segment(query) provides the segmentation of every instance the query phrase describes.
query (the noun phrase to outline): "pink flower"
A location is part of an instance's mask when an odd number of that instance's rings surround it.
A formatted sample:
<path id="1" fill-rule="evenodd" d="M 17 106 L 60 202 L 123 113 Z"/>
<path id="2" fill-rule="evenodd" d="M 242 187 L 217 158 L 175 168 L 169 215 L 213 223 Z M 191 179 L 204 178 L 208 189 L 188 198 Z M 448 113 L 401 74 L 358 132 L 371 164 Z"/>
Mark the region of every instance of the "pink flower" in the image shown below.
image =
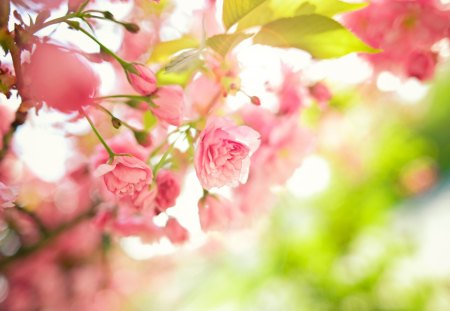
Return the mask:
<path id="1" fill-rule="evenodd" d="M 155 116 L 159 119 L 168 123 L 172 125 L 179 126 L 181 125 L 183 119 L 184 103 L 184 98 L 183 89 L 179 86 L 174 85 L 172 86 L 162 86 L 156 93 L 156 97 L 152 100 L 156 106 L 151 108 L 151 110 Z"/>
<path id="2" fill-rule="evenodd" d="M 372 63 L 376 71 L 388 70 L 401 75 L 408 75 L 408 65 L 404 66 L 408 61 L 408 55 L 414 51 L 419 50 L 431 52 L 433 44 L 448 37 L 449 31 L 448 23 L 450 16 L 450 11 L 445 9 L 438 1 L 430 0 L 378 0 L 372 2 L 365 8 L 346 15 L 344 21 L 348 27 L 367 43 L 382 50 L 382 52 L 363 56 Z"/>
<path id="3" fill-rule="evenodd" d="M 145 66 L 141 64 L 134 64 L 134 68 L 135 68 L 137 72 L 136 74 L 129 71 L 127 72 L 127 76 L 130 83 L 133 88 L 140 94 L 145 96 L 153 94 L 157 90 L 156 77 L 154 73 L 150 69 Z"/>
<path id="4" fill-rule="evenodd" d="M 103 164 L 98 167 L 95 174 L 98 176 L 103 176 L 104 182 L 108 190 L 120 198 L 127 197 L 134 199 L 139 198 L 139 194 L 148 188 L 151 183 L 153 176 L 151 168 L 142 161 L 132 156 L 116 156 L 111 164 Z"/>
<path id="5" fill-rule="evenodd" d="M 303 104 L 301 83 L 299 74 L 284 64 L 281 69 L 284 78 L 282 83 L 278 91 L 279 102 L 279 114 L 293 114 L 297 113 Z"/>
<path id="6" fill-rule="evenodd" d="M 195 118 L 199 115 L 202 116 L 207 114 L 214 110 L 217 105 L 222 97 L 224 91 L 220 83 L 212 79 L 205 75 L 200 75 L 187 86 L 186 92 L 189 110 L 189 118 Z"/>
<path id="7" fill-rule="evenodd" d="M 39 43 L 31 56 L 29 64 L 24 65 L 24 72 L 25 90 L 28 96 L 32 99 L 39 102 L 45 102 L 48 106 L 63 112 L 67 112 L 78 111 L 81 107 L 91 103 L 96 92 L 97 88 L 99 82 L 95 74 L 85 61 L 73 52 L 65 50 L 55 45 Z"/>
<path id="8" fill-rule="evenodd" d="M 6 186 L 4 183 L 0 182 L 0 207 L 4 208 L 8 207 L 12 207 L 14 206 L 13 202 L 14 202 L 17 196 L 17 194 L 15 190 L 10 187 Z"/>
<path id="9" fill-rule="evenodd" d="M 165 227 L 164 229 L 165 233 L 171 242 L 175 244 L 179 244 L 183 243 L 187 241 L 189 237 L 189 234 L 187 230 L 179 224 L 179 222 L 174 218 L 170 218 L 167 222 Z"/>
<path id="10" fill-rule="evenodd" d="M 331 98 L 332 96 L 330 91 L 327 86 L 323 83 L 322 82 L 318 82 L 311 86 L 309 90 L 310 91 L 310 95 L 315 99 L 321 104 L 328 102 Z"/>
<path id="11" fill-rule="evenodd" d="M 152 222 L 152 218 L 145 215 L 128 215 L 124 216 L 119 216 L 113 223 L 111 228 L 114 232 L 123 236 L 139 236 L 143 238 L 147 242 L 153 242 L 157 240 L 162 237 L 163 233 L 163 229 L 159 228 Z"/>
<path id="12" fill-rule="evenodd" d="M 213 118 L 208 121 L 205 129 L 201 132 L 195 156 L 195 170 L 203 188 L 208 189 L 215 187 L 221 187 L 227 185 L 232 186 L 236 186 L 240 183 L 245 183 L 248 177 L 251 156 L 259 146 L 260 142 L 260 134 L 248 126 L 236 126 L 231 120 L 224 118 Z"/>
<path id="13" fill-rule="evenodd" d="M 202 230 L 204 231 L 217 230 L 223 230 L 228 228 L 233 218 L 233 203 L 227 199 L 223 197 L 215 195 L 209 195 L 200 200 L 198 204 L 199 210 L 199 218 Z"/>
<path id="14" fill-rule="evenodd" d="M 436 58 L 434 54 L 430 52 L 422 51 L 415 51 L 411 53 L 406 61 L 406 72 L 409 77 L 414 77 L 422 81 L 428 80 L 432 78 L 434 74 L 436 63 Z"/>
<path id="15" fill-rule="evenodd" d="M 180 186 L 179 181 L 177 177 L 173 172 L 166 170 L 160 170 L 156 178 L 157 188 L 156 204 L 161 211 L 167 210 L 166 209 L 175 205 L 176 200 L 180 193 Z"/>
<path id="16" fill-rule="evenodd" d="M 0 149 L 3 148 L 3 136 L 9 131 L 10 127 L 11 124 L 14 119 L 14 114 L 5 106 L 0 104 Z"/>
<path id="17" fill-rule="evenodd" d="M 266 110 L 250 106 L 242 111 L 242 116 L 245 123 L 258 131 L 261 135 L 261 145 L 252 158 L 252 164 L 251 176 L 262 178 L 267 182 L 273 184 L 283 184 L 291 176 L 295 169 L 299 167 L 303 160 L 303 158 L 311 152 L 314 146 L 312 134 L 307 130 L 300 127 L 296 116 L 277 116 Z"/>

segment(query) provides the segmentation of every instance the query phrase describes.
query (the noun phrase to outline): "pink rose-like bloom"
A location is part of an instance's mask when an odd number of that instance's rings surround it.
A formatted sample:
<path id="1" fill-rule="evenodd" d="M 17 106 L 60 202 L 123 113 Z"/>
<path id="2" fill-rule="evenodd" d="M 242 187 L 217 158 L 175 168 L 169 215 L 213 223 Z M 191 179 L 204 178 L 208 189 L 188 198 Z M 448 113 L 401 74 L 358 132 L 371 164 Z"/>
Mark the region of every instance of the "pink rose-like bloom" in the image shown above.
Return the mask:
<path id="1" fill-rule="evenodd" d="M 14 202 L 17 196 L 17 194 L 15 190 L 10 187 L 7 186 L 1 182 L 0 183 L 0 207 L 5 208 L 14 206 L 13 202 Z"/>
<path id="2" fill-rule="evenodd" d="M 198 204 L 199 212 L 199 218 L 202 230 L 204 231 L 217 230 L 223 230 L 228 228 L 233 218 L 233 203 L 227 199 L 223 197 L 215 195 L 209 195 L 204 198 L 200 200 Z"/>
<path id="3" fill-rule="evenodd" d="M 183 118 L 184 108 L 184 95 L 183 90 L 180 86 L 174 85 L 169 86 L 164 86 L 158 89 L 156 96 L 153 101 L 156 106 L 151 108 L 152 113 L 159 119 L 172 125 L 176 126 L 180 126 L 182 122 Z"/>
<path id="4" fill-rule="evenodd" d="M 129 71 L 127 72 L 127 76 L 132 87 L 140 94 L 146 96 L 152 94 L 157 90 L 156 77 L 153 71 L 141 64 L 135 64 L 134 67 L 138 73 L 136 74 Z"/>
<path id="5" fill-rule="evenodd" d="M 175 205 L 176 200 L 180 193 L 180 186 L 179 181 L 177 177 L 173 172 L 166 170 L 160 170 L 156 178 L 157 188 L 158 189 L 156 199 L 156 204 L 161 211 L 167 210 L 166 209 Z"/>
<path id="6" fill-rule="evenodd" d="M 95 173 L 98 176 L 103 176 L 105 184 L 108 190 L 120 198 L 127 197 L 133 199 L 137 199 L 140 193 L 146 189 L 151 183 L 153 176 L 152 169 L 142 161 L 132 156 L 116 156 L 111 164 L 103 164 L 98 167 Z"/>
<path id="7" fill-rule="evenodd" d="M 176 244 L 180 244 L 185 242 L 189 239 L 189 234 L 187 230 L 179 224 L 179 222 L 174 218 L 170 218 L 167 222 L 165 227 L 164 230 L 166 235 L 172 243 Z"/>
<path id="8" fill-rule="evenodd" d="M 236 126 L 231 120 L 224 118 L 214 118 L 209 120 L 205 129 L 201 132 L 195 156 L 195 167 L 197 175 L 203 188 L 208 189 L 215 187 L 221 187 L 227 185 L 232 186 L 236 186 L 240 183 L 245 183 L 248 177 L 251 156 L 259 146 L 260 142 L 260 134 L 248 126 Z"/>
<path id="9" fill-rule="evenodd" d="M 50 107 L 63 112 L 68 112 L 77 111 L 82 107 L 91 103 L 96 92 L 99 82 L 97 77 L 91 68 L 86 63 L 86 62 L 73 52 L 65 50 L 55 45 L 39 43 L 30 58 L 30 63 L 24 66 L 24 72 L 25 90 L 28 96 L 32 99 L 39 102 L 44 102 Z"/>

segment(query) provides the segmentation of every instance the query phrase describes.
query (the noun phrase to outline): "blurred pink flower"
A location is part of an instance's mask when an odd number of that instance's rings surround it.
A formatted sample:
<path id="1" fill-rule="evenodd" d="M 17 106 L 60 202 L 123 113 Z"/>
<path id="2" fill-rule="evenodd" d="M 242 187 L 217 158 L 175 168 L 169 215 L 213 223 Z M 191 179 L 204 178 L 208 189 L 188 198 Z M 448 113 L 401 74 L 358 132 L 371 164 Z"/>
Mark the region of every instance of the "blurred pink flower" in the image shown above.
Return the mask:
<path id="1" fill-rule="evenodd" d="M 164 229 L 166 235 L 172 243 L 176 244 L 180 244 L 186 242 L 189 238 L 189 234 L 187 230 L 182 226 L 179 223 L 175 218 L 169 218 Z"/>
<path id="2" fill-rule="evenodd" d="M 163 236 L 164 233 L 162 228 L 158 227 L 153 223 L 152 218 L 145 215 L 119 215 L 114 221 L 111 228 L 114 232 L 122 236 L 139 236 L 147 242 L 152 242 L 156 241 Z"/>
<path id="3" fill-rule="evenodd" d="M 134 68 L 135 68 L 137 72 L 136 74 L 129 71 L 127 71 L 127 76 L 131 85 L 135 91 L 144 96 L 151 95 L 157 90 L 157 86 L 156 77 L 153 71 L 141 64 L 134 64 Z"/>
<path id="4" fill-rule="evenodd" d="M 259 176 L 272 184 L 282 184 L 291 176 L 295 169 L 299 167 L 302 162 L 304 157 L 312 151 L 313 147 L 313 136 L 307 130 L 300 127 L 296 116 L 277 116 L 266 110 L 256 107 L 249 106 L 242 111 L 242 116 L 246 124 L 258 131 L 261 135 L 261 145 L 252 158 L 252 169 L 250 175 Z"/>
<path id="5" fill-rule="evenodd" d="M 328 102 L 331 99 L 332 95 L 330 91 L 327 86 L 323 83 L 321 82 L 317 82 L 309 88 L 310 95 L 322 106 Z"/>
<path id="6" fill-rule="evenodd" d="M 179 126 L 181 125 L 183 119 L 184 107 L 184 95 L 183 90 L 180 86 L 174 85 L 169 86 L 164 86 L 158 89 L 153 100 L 155 107 L 150 108 L 154 115 L 159 119 L 168 123 L 172 125 Z"/>
<path id="7" fill-rule="evenodd" d="M 14 118 L 14 114 L 5 106 L 0 104 L 0 149 L 4 148 L 3 147 L 3 137 L 9 130 L 11 124 Z"/>
<path id="8" fill-rule="evenodd" d="M 414 77 L 422 81 L 428 80 L 433 77 L 435 69 L 436 63 L 436 56 L 433 52 L 419 51 L 414 51 L 408 57 L 405 64 L 406 68 L 406 72 L 409 77 Z"/>
<path id="9" fill-rule="evenodd" d="M 189 83 L 186 89 L 187 104 L 189 111 L 189 118 L 195 118 L 199 115 L 201 116 L 205 115 L 214 110 L 214 109 L 221 98 L 224 91 L 221 85 L 216 81 L 205 75 L 201 75 Z"/>
<path id="10" fill-rule="evenodd" d="M 279 114 L 294 114 L 299 111 L 303 104 L 303 97 L 300 78 L 299 73 L 294 71 L 286 65 L 282 65 L 281 69 L 283 77 L 283 81 L 277 92 L 279 99 Z"/>
<path id="11" fill-rule="evenodd" d="M 178 178 L 174 172 L 167 170 L 162 170 L 158 172 L 156 179 L 157 187 L 156 204 L 160 211 L 163 211 L 170 207 L 174 206 L 177 198 L 180 193 L 180 184 Z"/>
<path id="12" fill-rule="evenodd" d="M 98 78 L 86 62 L 73 52 L 65 50 L 62 48 L 52 44 L 48 44 L 38 43 L 35 50 L 31 56 L 30 63 L 24 65 L 24 71 L 25 91 L 28 97 L 39 102 L 44 102 L 50 107 L 63 112 L 70 112 L 77 111 L 82 107 L 92 103 L 95 94 L 99 83 Z"/>
<path id="13" fill-rule="evenodd" d="M 450 11 L 443 8 L 439 1 L 427 0 L 377 0 L 371 2 L 366 8 L 348 14 L 343 18 L 346 25 L 367 43 L 382 50 L 380 53 L 363 55 L 373 64 L 376 71 L 388 70 L 401 75 L 409 76 L 418 72 L 408 70 L 409 66 L 404 65 L 408 60 L 408 55 L 417 50 L 431 52 L 432 45 L 441 40 L 449 37 L 449 27 Z M 425 75 L 425 79 L 432 77 Z"/>
<path id="14" fill-rule="evenodd" d="M 203 188 L 208 189 L 215 187 L 221 187 L 227 185 L 232 186 L 236 186 L 240 183 L 246 183 L 248 176 L 251 156 L 260 145 L 260 134 L 248 126 L 236 126 L 231 120 L 224 118 L 210 118 L 205 129 L 201 132 L 195 156 L 195 167 L 197 175 Z"/>
<path id="15" fill-rule="evenodd" d="M 206 197 L 201 199 L 198 203 L 200 224 L 203 231 L 218 230 L 223 230 L 228 229 L 233 218 L 234 211 L 233 210 L 233 203 L 227 199 L 221 196 L 215 195 L 207 195 Z"/>
<path id="16" fill-rule="evenodd" d="M 137 158 L 130 156 L 116 156 L 111 164 L 102 164 L 96 169 L 95 176 L 103 176 L 104 181 L 107 189 L 119 198 L 128 197 L 133 199 L 137 198 L 142 191 L 151 184 L 153 176 L 151 168 L 142 161 Z"/>
<path id="17" fill-rule="evenodd" d="M 4 208 L 8 207 L 12 207 L 15 205 L 12 203 L 16 200 L 17 194 L 16 190 L 8 186 L 1 182 L 0 183 L 0 207 Z"/>

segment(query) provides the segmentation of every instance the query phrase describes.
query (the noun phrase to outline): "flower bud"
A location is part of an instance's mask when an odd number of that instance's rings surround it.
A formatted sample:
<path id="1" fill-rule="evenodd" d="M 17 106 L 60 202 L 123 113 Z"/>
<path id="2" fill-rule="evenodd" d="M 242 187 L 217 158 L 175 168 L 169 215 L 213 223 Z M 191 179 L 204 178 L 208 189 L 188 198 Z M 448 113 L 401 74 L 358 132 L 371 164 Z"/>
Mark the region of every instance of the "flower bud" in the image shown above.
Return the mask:
<path id="1" fill-rule="evenodd" d="M 261 105 L 261 101 L 260 101 L 259 97 L 255 96 L 251 96 L 250 99 L 251 99 L 251 103 L 257 106 L 260 106 Z"/>
<path id="2" fill-rule="evenodd" d="M 136 73 L 130 72 L 132 71 L 127 71 L 127 77 L 132 87 L 140 94 L 145 96 L 153 94 L 157 89 L 156 81 L 156 77 L 154 73 L 150 69 L 143 65 L 139 64 L 135 64 L 134 67 Z"/>

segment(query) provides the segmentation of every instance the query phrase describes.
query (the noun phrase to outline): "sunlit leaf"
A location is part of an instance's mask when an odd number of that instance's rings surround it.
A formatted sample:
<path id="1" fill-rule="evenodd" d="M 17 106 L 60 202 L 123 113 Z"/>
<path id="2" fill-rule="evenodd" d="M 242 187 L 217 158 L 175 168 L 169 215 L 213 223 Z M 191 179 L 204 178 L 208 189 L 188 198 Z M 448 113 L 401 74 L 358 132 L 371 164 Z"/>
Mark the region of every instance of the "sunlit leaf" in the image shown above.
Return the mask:
<path id="1" fill-rule="evenodd" d="M 152 53 L 148 62 L 151 63 L 163 63 L 168 61 L 172 55 L 182 50 L 192 48 L 196 48 L 199 46 L 199 42 L 194 38 L 189 36 L 185 36 L 178 39 L 169 41 L 161 42 L 156 45 L 153 49 Z"/>
<path id="2" fill-rule="evenodd" d="M 224 0 L 223 7 L 223 23 L 227 29 L 237 22 L 243 17 L 257 7 L 262 3 L 267 0 Z"/>
<path id="3" fill-rule="evenodd" d="M 241 33 L 234 33 L 232 34 L 221 34 L 213 36 L 207 39 L 206 44 L 218 53 L 223 56 L 224 56 L 233 48 L 242 41 L 252 36 L 252 35 Z"/>
<path id="4" fill-rule="evenodd" d="M 301 15 L 319 14 L 331 17 L 337 14 L 359 9 L 365 7 L 368 3 L 349 3 L 337 0 L 291 0 L 287 1 L 283 0 L 267 0 L 238 21 L 238 30 L 241 30 L 256 26 L 260 26 L 279 19 L 284 18 L 293 17 Z"/>
<path id="5" fill-rule="evenodd" d="M 175 73 L 180 72 L 187 71 L 194 68 L 200 66 L 201 62 L 199 58 L 200 56 L 200 50 L 196 49 L 190 49 L 185 51 L 184 51 L 178 55 L 171 59 L 171 61 L 165 67 L 165 71 L 171 73 L 171 72 Z"/>
<path id="6" fill-rule="evenodd" d="M 143 116 L 143 120 L 144 128 L 146 131 L 151 130 L 157 124 L 158 120 L 150 111 L 146 111 Z"/>
<path id="7" fill-rule="evenodd" d="M 191 80 L 191 78 L 196 71 L 196 69 L 186 71 L 177 73 L 178 72 L 167 72 L 166 70 L 162 69 L 161 70 L 157 72 L 156 77 L 157 76 L 158 85 L 170 85 L 175 84 L 179 85 L 184 86 Z"/>
<path id="8" fill-rule="evenodd" d="M 374 53 L 379 51 L 367 45 L 347 29 L 333 19 L 319 15 L 314 14 L 310 15 L 305 15 L 277 20 L 262 27 L 260 31 L 254 38 L 254 43 L 286 48 L 292 47 L 301 49 L 307 51 L 315 58 L 319 59 L 340 57 L 353 52 L 361 52 Z"/>

